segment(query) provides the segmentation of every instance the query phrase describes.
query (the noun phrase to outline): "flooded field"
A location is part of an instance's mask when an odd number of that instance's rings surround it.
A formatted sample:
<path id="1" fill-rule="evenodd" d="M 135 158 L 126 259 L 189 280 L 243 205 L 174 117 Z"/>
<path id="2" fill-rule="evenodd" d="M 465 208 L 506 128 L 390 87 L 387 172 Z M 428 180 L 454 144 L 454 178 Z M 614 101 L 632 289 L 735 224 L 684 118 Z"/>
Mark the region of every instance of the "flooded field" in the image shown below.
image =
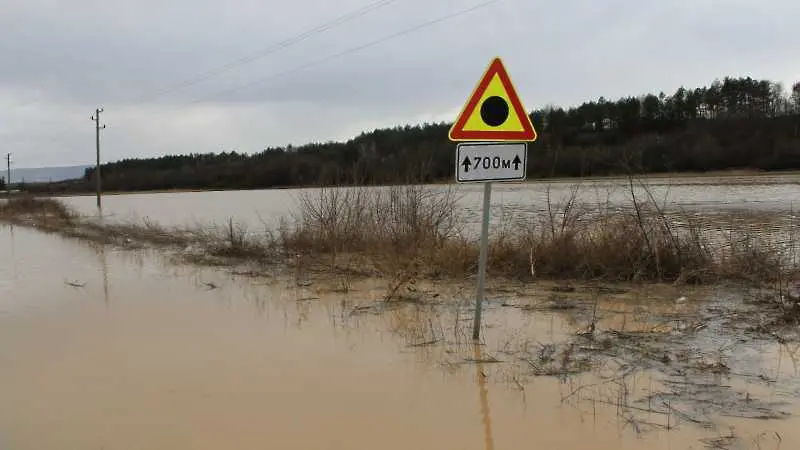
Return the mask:
<path id="1" fill-rule="evenodd" d="M 0 233 L 0 334 L 0 449 L 215 449 L 219 448 L 456 449 L 588 448 L 599 449 L 790 449 L 800 445 L 800 388 L 794 330 L 771 334 L 758 331 L 769 318 L 767 308 L 739 289 L 719 287 L 690 288 L 672 285 L 620 285 L 489 282 L 482 345 L 470 341 L 473 283 L 419 283 L 403 302 L 383 303 L 384 284 L 376 280 L 358 280 L 345 292 L 321 278 L 299 279 L 281 276 L 243 277 L 224 269 L 176 265 L 150 250 L 117 250 L 5 225 Z"/>
<path id="2" fill-rule="evenodd" d="M 103 214 L 111 220 L 124 222 L 148 219 L 163 225 L 192 226 L 199 224 L 223 224 L 231 217 L 253 229 L 263 230 L 265 222 L 273 226 L 278 218 L 287 216 L 296 204 L 299 195 L 314 194 L 312 189 L 282 189 L 277 190 L 198 192 L 110 195 L 103 198 Z M 767 214 L 784 213 L 798 206 L 792 204 L 800 199 L 800 174 L 730 177 L 655 178 L 647 180 L 648 189 L 658 203 L 666 203 L 668 208 L 683 208 L 693 213 L 708 215 L 720 212 L 742 213 L 746 211 Z M 536 182 L 516 184 L 498 183 L 493 186 L 493 219 L 496 223 L 508 217 L 528 217 L 545 214 L 547 208 L 547 190 L 549 186 L 552 203 L 562 203 L 569 199 L 576 180 L 548 182 Z M 631 195 L 627 180 L 611 180 L 591 181 L 583 180 L 576 200 L 589 205 L 626 206 L 630 204 Z M 482 190 L 481 185 L 460 185 L 456 187 L 459 196 L 460 212 L 467 222 L 479 225 Z M 96 214 L 95 198 L 90 196 L 64 198 L 67 203 L 85 214 Z M 635 194 L 639 200 L 646 200 L 648 193 L 640 186 L 636 186 Z"/>

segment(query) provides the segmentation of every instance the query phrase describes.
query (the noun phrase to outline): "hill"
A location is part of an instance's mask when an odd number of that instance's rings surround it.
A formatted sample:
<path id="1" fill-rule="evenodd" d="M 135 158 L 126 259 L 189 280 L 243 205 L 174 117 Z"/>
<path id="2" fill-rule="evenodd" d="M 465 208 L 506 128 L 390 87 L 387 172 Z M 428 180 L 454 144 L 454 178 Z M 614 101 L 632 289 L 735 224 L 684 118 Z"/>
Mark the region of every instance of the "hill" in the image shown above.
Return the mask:
<path id="1" fill-rule="evenodd" d="M 40 167 L 38 168 L 14 168 L 12 165 L 11 176 L 12 183 L 18 183 L 23 181 L 26 183 L 39 183 L 56 182 L 84 177 L 86 169 L 91 166 L 81 165 L 79 166 Z M 0 176 L 5 177 L 5 170 L 3 170 Z"/>
<path id="2" fill-rule="evenodd" d="M 766 80 L 726 77 L 707 86 L 690 89 L 682 87 L 670 96 L 664 93 L 624 97 L 614 101 L 602 97 L 571 108 L 549 107 L 529 113 L 541 137 L 529 146 L 528 177 L 615 175 L 632 170 L 646 173 L 708 171 L 739 169 L 776 170 L 800 168 L 800 81 L 787 92 L 780 84 Z M 103 165 L 102 172 L 104 189 L 117 191 L 178 189 L 263 188 L 342 183 L 375 184 L 411 180 L 427 182 L 453 179 L 455 145 L 447 139 L 448 123 L 436 123 L 376 130 L 364 133 L 346 142 L 312 143 L 297 147 L 268 148 L 254 154 L 229 151 L 212 154 L 184 154 L 145 159 L 127 159 Z M 94 169 L 90 168 L 82 179 L 42 186 L 30 186 L 30 190 L 49 190 L 53 192 L 80 192 L 94 190 Z"/>

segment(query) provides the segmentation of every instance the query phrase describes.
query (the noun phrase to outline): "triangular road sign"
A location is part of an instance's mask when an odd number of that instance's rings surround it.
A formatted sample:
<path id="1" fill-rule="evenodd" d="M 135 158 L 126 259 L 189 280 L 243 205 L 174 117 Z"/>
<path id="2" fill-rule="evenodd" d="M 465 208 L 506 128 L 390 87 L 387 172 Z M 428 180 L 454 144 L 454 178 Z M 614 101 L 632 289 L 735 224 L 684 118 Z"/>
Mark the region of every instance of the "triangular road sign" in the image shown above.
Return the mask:
<path id="1" fill-rule="evenodd" d="M 537 140 L 537 134 L 529 117 L 519 98 L 508 74 L 500 58 L 494 58 L 483 75 L 449 132 L 449 140 L 454 141 L 533 141 Z"/>

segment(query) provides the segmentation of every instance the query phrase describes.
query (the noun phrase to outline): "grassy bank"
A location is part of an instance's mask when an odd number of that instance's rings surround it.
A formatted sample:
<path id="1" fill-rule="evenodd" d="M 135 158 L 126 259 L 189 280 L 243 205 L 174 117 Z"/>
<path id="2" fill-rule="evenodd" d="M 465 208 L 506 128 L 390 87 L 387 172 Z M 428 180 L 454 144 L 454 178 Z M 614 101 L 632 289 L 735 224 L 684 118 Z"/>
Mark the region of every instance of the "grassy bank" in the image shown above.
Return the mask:
<path id="1" fill-rule="evenodd" d="M 199 262 L 226 264 L 238 262 L 288 266 L 297 271 L 320 271 L 340 278 L 344 290 L 352 278 L 366 275 L 387 280 L 390 298 L 416 279 L 462 279 L 475 276 L 478 258 L 478 244 L 457 212 L 457 190 L 421 185 L 410 185 L 379 188 L 327 188 L 304 191 L 292 216 L 283 219 L 280 225 L 255 234 L 231 220 L 222 231 L 169 228 L 150 223 L 132 224 L 103 224 L 90 217 L 81 217 L 56 199 L 19 197 L 0 204 L 0 220 L 70 236 L 128 246 L 146 245 L 176 248 L 183 257 Z M 797 242 L 774 242 L 745 226 L 722 233 L 692 215 L 668 212 L 651 196 L 636 198 L 633 180 L 629 180 L 631 197 L 629 208 L 578 205 L 576 188 L 571 197 L 560 205 L 547 201 L 547 215 L 514 224 L 493 224 L 488 260 L 488 275 L 530 281 L 541 279 L 567 279 L 612 281 L 650 281 L 707 284 L 728 280 L 756 282 L 783 282 L 795 272 L 793 252 Z"/>

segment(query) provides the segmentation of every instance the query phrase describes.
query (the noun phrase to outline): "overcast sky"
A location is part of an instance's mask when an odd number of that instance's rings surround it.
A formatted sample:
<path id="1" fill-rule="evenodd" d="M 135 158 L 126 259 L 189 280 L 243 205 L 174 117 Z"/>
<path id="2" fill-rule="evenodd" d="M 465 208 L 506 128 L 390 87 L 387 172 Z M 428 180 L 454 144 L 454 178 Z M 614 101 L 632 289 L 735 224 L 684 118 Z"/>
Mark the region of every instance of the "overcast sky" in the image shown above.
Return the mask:
<path id="1" fill-rule="evenodd" d="M 103 106 L 102 161 L 177 153 L 233 150 L 252 152 L 271 146 L 350 138 L 365 129 L 426 121 L 453 120 L 492 57 L 502 56 L 527 110 L 551 104 L 568 106 L 603 95 L 608 98 L 704 85 L 726 75 L 765 78 L 787 84 L 799 79 L 800 3 L 796 0 L 562 0 L 558 1 L 496 0 L 480 8 L 355 51 L 351 50 L 484 3 L 488 0 L 294 0 L 289 2 L 273 0 L 0 0 L 0 153 L 10 152 L 17 167 L 85 164 L 94 162 L 94 129 L 89 117 L 97 106 Z M 330 26 L 333 20 L 378 2 L 373 8 Z"/>

